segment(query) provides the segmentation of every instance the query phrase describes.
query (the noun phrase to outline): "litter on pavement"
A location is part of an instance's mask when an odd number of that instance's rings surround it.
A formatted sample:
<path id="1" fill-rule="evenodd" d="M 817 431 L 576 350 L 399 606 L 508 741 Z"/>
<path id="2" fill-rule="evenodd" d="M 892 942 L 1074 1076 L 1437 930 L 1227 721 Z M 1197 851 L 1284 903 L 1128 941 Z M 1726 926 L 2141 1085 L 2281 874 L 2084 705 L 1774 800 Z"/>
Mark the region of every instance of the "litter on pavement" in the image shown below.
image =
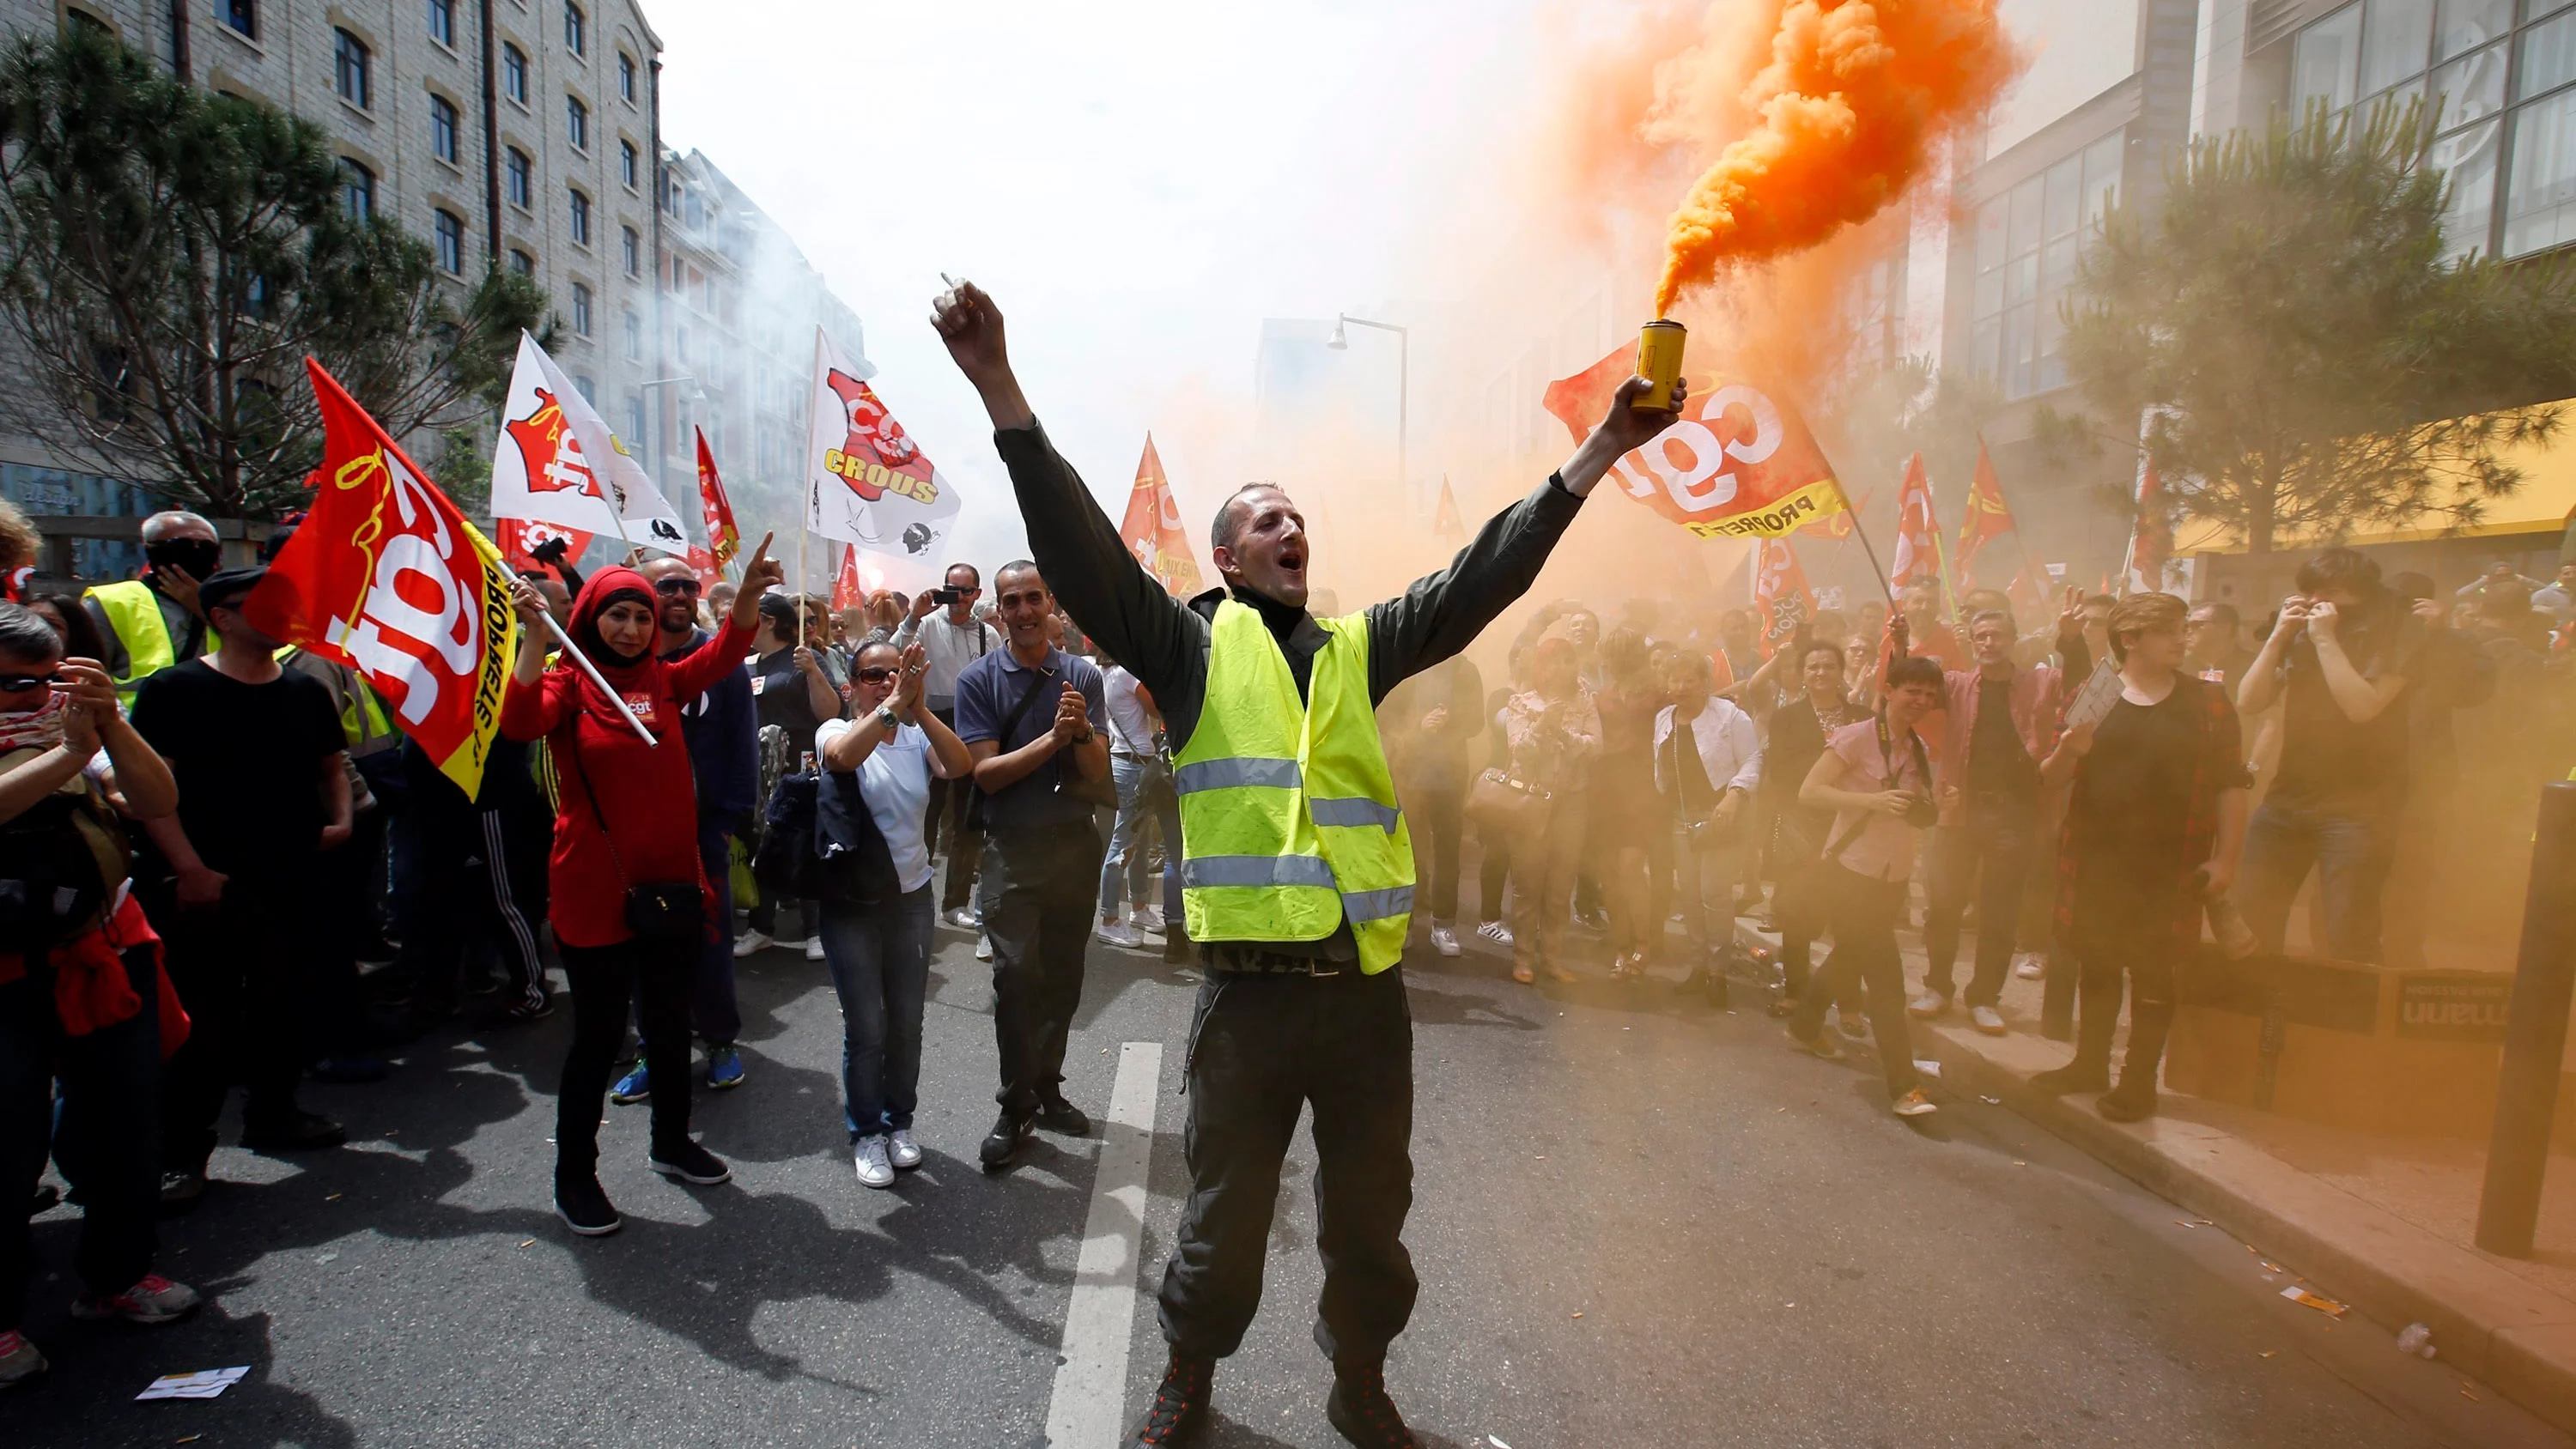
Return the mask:
<path id="1" fill-rule="evenodd" d="M 163 1376 L 156 1379 L 136 1397 L 137 1401 L 161 1399 L 213 1399 L 251 1372 L 248 1365 Z"/>
<path id="2" fill-rule="evenodd" d="M 2346 1305 L 2314 1293 L 2296 1284 L 2282 1289 L 2280 1296 L 2339 1319 L 2348 1309 Z"/>

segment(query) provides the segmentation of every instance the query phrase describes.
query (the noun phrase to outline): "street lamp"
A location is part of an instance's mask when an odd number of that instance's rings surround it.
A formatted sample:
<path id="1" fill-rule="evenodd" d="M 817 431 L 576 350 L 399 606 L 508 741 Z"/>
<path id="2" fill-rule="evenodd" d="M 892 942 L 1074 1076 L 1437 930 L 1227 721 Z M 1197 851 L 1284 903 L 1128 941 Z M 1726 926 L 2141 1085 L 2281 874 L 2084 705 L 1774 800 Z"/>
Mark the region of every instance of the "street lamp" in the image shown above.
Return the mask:
<path id="1" fill-rule="evenodd" d="M 1407 451 L 1409 372 L 1409 332 L 1406 327 L 1344 314 L 1337 314 L 1334 330 L 1325 345 L 1329 350 L 1344 351 L 1348 348 L 1346 325 L 1357 325 L 1393 333 L 1399 339 L 1399 403 L 1398 476 L 1399 493 L 1408 486 Z"/>

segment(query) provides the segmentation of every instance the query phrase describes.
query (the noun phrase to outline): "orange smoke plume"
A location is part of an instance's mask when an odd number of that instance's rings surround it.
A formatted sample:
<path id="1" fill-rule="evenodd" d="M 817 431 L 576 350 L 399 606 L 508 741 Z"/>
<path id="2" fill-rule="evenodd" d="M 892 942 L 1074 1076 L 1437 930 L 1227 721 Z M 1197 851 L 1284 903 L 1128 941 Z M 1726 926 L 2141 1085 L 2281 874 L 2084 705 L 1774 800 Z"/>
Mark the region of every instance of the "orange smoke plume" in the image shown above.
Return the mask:
<path id="1" fill-rule="evenodd" d="M 1724 264 L 1775 259 L 1816 245 L 1848 225 L 1866 220 L 1903 193 L 1923 172 L 1938 141 L 1987 112 L 2020 63 L 1997 18 L 1997 0 L 1765 0 L 1774 17 L 1767 40 L 1737 50 L 1738 94 L 1753 128 L 1729 141 L 1671 217 L 1656 309 L 1664 316 L 1685 289 L 1710 283 Z M 1658 88 L 1672 99 L 1669 73 Z"/>

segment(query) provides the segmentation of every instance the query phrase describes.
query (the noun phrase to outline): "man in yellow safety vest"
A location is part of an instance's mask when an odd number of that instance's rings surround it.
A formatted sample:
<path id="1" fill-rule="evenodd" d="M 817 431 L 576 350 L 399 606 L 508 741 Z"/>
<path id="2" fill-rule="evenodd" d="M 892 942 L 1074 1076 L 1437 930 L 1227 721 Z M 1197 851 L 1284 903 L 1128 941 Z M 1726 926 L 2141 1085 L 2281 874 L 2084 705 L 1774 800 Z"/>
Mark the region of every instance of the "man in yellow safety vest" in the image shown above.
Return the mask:
<path id="1" fill-rule="evenodd" d="M 1362 1449 L 1406 1449 L 1417 1444 L 1383 1387 L 1384 1352 L 1410 1316 L 1418 1284 L 1400 1234 L 1412 1197 L 1410 1019 L 1401 972 L 1414 880 L 1412 850 L 1372 711 L 1400 681 L 1457 654 L 1526 589 L 1609 465 L 1669 427 L 1679 412 L 1633 410 L 1643 378 L 1622 385 L 1600 427 L 1553 477 L 1488 523 L 1445 569 L 1416 582 L 1402 596 L 1335 619 L 1308 614 L 1310 543 L 1301 514 L 1283 490 L 1259 483 L 1237 491 L 1216 513 L 1211 552 L 1225 587 L 1178 602 L 1137 562 L 1073 468 L 1053 451 L 1009 368 L 1001 315 L 983 291 L 963 283 L 937 300 L 934 320 L 953 357 L 988 407 L 1037 563 L 1074 622 L 1158 701 L 1175 751 L 1186 927 L 1207 971 L 1185 1067 L 1191 1194 L 1159 1299 L 1170 1364 L 1133 1444 L 1177 1445 L 1206 1419 L 1214 1361 L 1236 1350 L 1255 1310 L 1281 1165 L 1302 1106 L 1312 1106 L 1323 1286 L 1315 1338 L 1335 1366 L 1327 1418 Z"/>
<path id="2" fill-rule="evenodd" d="M 196 513 L 173 510 L 155 514 L 143 520 L 141 535 L 148 567 L 142 578 L 94 586 L 84 595 L 84 604 L 107 647 L 108 657 L 101 662 L 128 708 L 143 679 L 171 665 L 201 656 L 213 645 L 197 597 L 198 584 L 221 566 L 221 546 L 213 523 Z"/>

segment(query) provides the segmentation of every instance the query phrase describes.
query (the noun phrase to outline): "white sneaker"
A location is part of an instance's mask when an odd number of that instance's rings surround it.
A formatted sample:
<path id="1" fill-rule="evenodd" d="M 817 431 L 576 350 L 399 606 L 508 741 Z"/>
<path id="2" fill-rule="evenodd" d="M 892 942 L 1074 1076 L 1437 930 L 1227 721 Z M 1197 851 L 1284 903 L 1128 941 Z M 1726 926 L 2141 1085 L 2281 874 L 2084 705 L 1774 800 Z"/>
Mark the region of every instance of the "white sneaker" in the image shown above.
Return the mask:
<path id="1" fill-rule="evenodd" d="M 2007 1028 L 2003 1018 L 1995 1007 L 1987 1005 L 1977 1005 L 1970 1008 L 1969 1016 L 1976 1030 L 1989 1036 L 2000 1036 L 2006 1034 Z"/>
<path id="2" fill-rule="evenodd" d="M 1476 929 L 1475 934 L 1480 938 L 1506 948 L 1514 946 L 1514 934 L 1502 920 L 1489 920 L 1481 923 Z"/>
<path id="3" fill-rule="evenodd" d="M 988 935 L 979 935 L 978 941 L 974 954 L 976 959 L 980 961 L 990 961 L 993 957 L 993 948 Z"/>
<path id="4" fill-rule="evenodd" d="M 737 938 L 734 943 L 733 954 L 738 958 L 747 958 L 773 946 L 775 942 L 773 937 L 753 928 Z"/>
<path id="5" fill-rule="evenodd" d="M 899 1170 L 910 1170 L 918 1168 L 923 1160 L 923 1153 L 914 1140 L 910 1129 L 894 1129 L 887 1150 L 887 1156 L 893 1167 Z"/>
<path id="6" fill-rule="evenodd" d="M 809 961 L 819 962 L 827 959 L 822 940 L 818 936 L 806 941 L 804 948 L 805 958 Z"/>
<path id="7" fill-rule="evenodd" d="M 1102 942 L 1125 949 L 1134 950 L 1142 948 L 1145 944 L 1142 936 L 1131 927 L 1114 921 L 1103 921 L 1096 926 L 1095 935 Z"/>
<path id="8" fill-rule="evenodd" d="M 1938 1112 L 1937 1104 L 1931 1101 L 1923 1090 L 1918 1087 L 1893 1103 L 1892 1109 L 1897 1116 L 1909 1118 L 1929 1115 Z"/>
<path id="9" fill-rule="evenodd" d="M 1936 991 L 1925 989 L 1908 1000 L 1907 1009 L 1909 1015 L 1919 1019 L 1935 1018 L 1945 1013 L 1950 1005 L 1950 998 Z"/>
<path id="10" fill-rule="evenodd" d="M 1149 936 L 1167 936 L 1167 924 L 1162 911 L 1154 908 L 1138 908 L 1132 914 L 1130 924 L 1142 934 Z"/>
<path id="11" fill-rule="evenodd" d="M 876 1135 L 863 1138 L 854 1146 L 854 1166 L 857 1179 L 864 1186 L 880 1189 L 889 1187 L 895 1182 L 895 1170 L 889 1159 L 889 1151 L 886 1136 Z"/>
<path id="12" fill-rule="evenodd" d="M 1435 924 L 1430 931 L 1430 940 L 1436 952 L 1441 956 L 1454 958 L 1461 955 L 1461 947 L 1453 927 L 1443 924 Z"/>
<path id="13" fill-rule="evenodd" d="M 2015 967 L 2014 974 L 2021 979 L 2036 980 L 2043 979 L 2045 975 L 2045 962 L 2043 957 L 2037 954 L 2024 954 Z"/>
<path id="14" fill-rule="evenodd" d="M 969 908 L 960 907 L 947 912 L 944 918 L 950 926 L 963 930 L 980 930 L 980 918 L 977 912 Z"/>
<path id="15" fill-rule="evenodd" d="M 792 952 L 810 952 L 819 948 L 819 937 L 795 939 L 777 939 L 774 944 L 776 948 Z"/>

